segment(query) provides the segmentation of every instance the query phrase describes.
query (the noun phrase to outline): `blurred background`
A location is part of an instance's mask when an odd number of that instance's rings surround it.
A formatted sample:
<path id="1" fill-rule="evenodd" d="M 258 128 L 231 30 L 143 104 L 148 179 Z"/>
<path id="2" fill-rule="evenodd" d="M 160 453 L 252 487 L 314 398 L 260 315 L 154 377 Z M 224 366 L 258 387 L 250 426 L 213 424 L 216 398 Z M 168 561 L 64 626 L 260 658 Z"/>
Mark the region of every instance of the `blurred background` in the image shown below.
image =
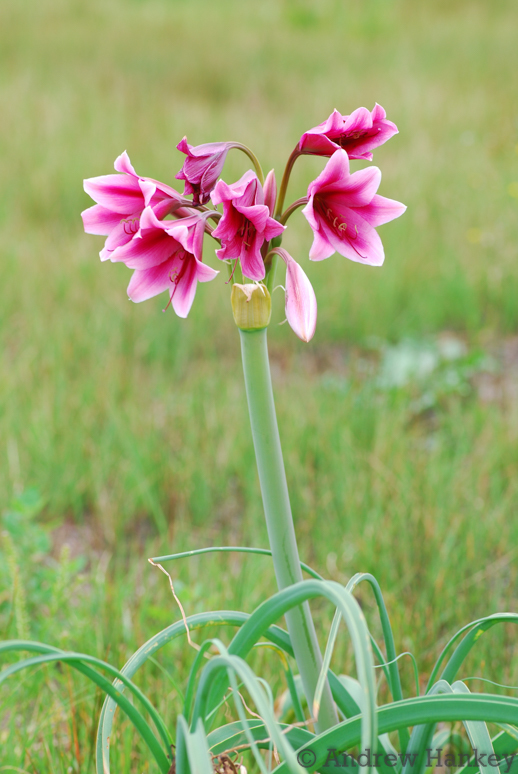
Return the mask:
<path id="1" fill-rule="evenodd" d="M 454 630 L 477 616 L 512 608 L 517 592 L 518 288 L 518 139 L 516 11 L 514 0 L 435 0 L 263 0 L 259 3 L 197 0 L 3 0 L 0 9 L 0 513 L 0 631 L 4 637 L 32 637 L 122 663 L 137 646 L 179 616 L 165 578 L 145 557 L 216 544 L 267 545 L 245 398 L 237 330 L 233 324 L 224 274 L 199 288 L 189 319 L 177 319 L 164 296 L 136 306 L 126 299 L 129 269 L 98 261 L 104 238 L 84 235 L 79 213 L 93 202 L 82 191 L 82 179 L 112 172 L 114 159 L 126 148 L 138 173 L 173 185 L 184 158 L 174 147 L 185 134 L 191 144 L 231 139 L 246 143 L 280 177 L 287 157 L 303 132 L 326 119 L 335 106 L 342 114 L 379 102 L 401 132 L 374 153 L 383 176 L 380 193 L 408 204 L 404 217 L 380 229 L 387 259 L 378 270 L 352 263 L 337 255 L 322 263 L 309 263 L 310 229 L 300 211 L 291 218 L 284 244 L 308 274 L 318 297 L 318 325 L 313 342 L 303 345 L 283 322 L 284 298 L 278 290 L 269 338 L 278 415 L 302 558 L 324 574 L 344 583 L 356 571 L 371 571 L 383 587 L 399 649 L 415 651 L 423 674 Z M 90 772 L 99 697 L 89 686 L 54 667 L 0 692 L 0 762 L 29 771 Z M 268 559 L 214 555 L 168 566 L 187 614 L 213 608 L 250 609 L 275 588 Z M 142 685 L 173 720 L 192 650 L 176 644 L 142 676 Z M 473 674 L 510 684 L 518 682 L 515 637 L 503 627 L 473 656 Z M 149 769 L 130 729 L 121 723 L 116 761 L 120 772 Z M 301 195 L 326 162 L 304 156 L 295 167 L 287 202 Z M 247 169 L 246 156 L 231 152 L 223 175 L 230 183 Z M 353 664 L 345 641 L 334 666 L 345 673 Z M 315 607 L 325 639 L 331 611 Z M 413 691 L 411 664 L 402 662 L 403 681 Z M 358 595 L 369 618 L 373 607 L 367 591 Z M 207 242 L 204 259 L 216 267 L 212 244 Z"/>

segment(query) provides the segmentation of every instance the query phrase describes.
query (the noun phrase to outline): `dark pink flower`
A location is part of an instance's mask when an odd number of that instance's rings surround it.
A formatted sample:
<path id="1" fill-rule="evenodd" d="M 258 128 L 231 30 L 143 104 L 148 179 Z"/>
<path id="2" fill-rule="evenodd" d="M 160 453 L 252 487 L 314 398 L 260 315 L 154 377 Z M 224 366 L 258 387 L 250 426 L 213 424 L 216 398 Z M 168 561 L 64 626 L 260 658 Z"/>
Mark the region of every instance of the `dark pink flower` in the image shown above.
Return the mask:
<path id="1" fill-rule="evenodd" d="M 375 228 L 400 216 L 406 209 L 404 204 L 375 194 L 381 181 L 381 171 L 373 166 L 350 174 L 348 154 L 343 150 L 337 150 L 327 163 L 322 173 L 308 187 L 308 202 L 303 211 L 314 233 L 314 239 L 309 256 L 311 260 L 322 260 L 337 252 L 350 260 L 377 266 L 384 262 L 383 246 Z"/>
<path id="2" fill-rule="evenodd" d="M 234 147 L 235 143 L 227 142 L 206 143 L 193 147 L 187 143 L 186 136 L 177 144 L 177 149 L 186 154 L 187 156 L 182 168 L 175 178 L 185 181 L 184 194 L 193 194 L 193 204 L 205 204 L 210 198 L 210 194 L 214 188 L 223 168 L 229 148 Z"/>
<path id="3" fill-rule="evenodd" d="M 243 274 L 250 279 L 260 281 L 265 277 L 265 270 L 261 250 L 264 243 L 279 235 L 285 230 L 284 226 L 270 216 L 269 208 L 264 202 L 263 189 L 255 173 L 249 170 L 236 183 L 229 185 L 222 180 L 217 183 L 211 197 L 214 204 L 223 203 L 223 215 L 212 235 L 221 241 L 223 247 L 215 252 L 221 260 L 240 259 Z"/>
<path id="4" fill-rule="evenodd" d="M 307 276 L 300 266 L 287 251 L 277 247 L 276 251 L 286 264 L 285 313 L 290 326 L 299 338 L 308 343 L 314 335 L 317 317 L 317 303 L 315 293 Z"/>
<path id="5" fill-rule="evenodd" d="M 108 235 L 100 256 L 102 260 L 107 260 L 115 249 L 129 242 L 138 230 L 140 216 L 146 206 L 152 206 L 159 218 L 163 217 L 183 199 L 180 194 L 168 186 L 150 178 L 144 178 L 137 175 L 125 150 L 116 160 L 114 166 L 119 173 L 96 177 L 84 180 L 84 190 L 98 203 L 81 213 L 86 233 Z"/>
<path id="6" fill-rule="evenodd" d="M 377 103 L 371 112 L 363 107 L 358 108 L 350 116 L 343 116 L 335 109 L 328 119 L 316 127 L 304 133 L 298 146 L 301 153 L 330 156 L 339 148 L 345 149 L 350 159 L 363 159 L 372 160 L 372 150 L 386 142 L 391 137 L 398 132 L 396 125 L 387 119 L 385 110 Z"/>
<path id="7" fill-rule="evenodd" d="M 206 282 L 211 280 L 219 273 L 201 261 L 203 241 L 206 219 L 209 213 L 196 214 L 177 220 L 159 220 L 151 207 L 146 207 L 140 218 L 140 228 L 132 240 L 116 249 L 111 255 L 111 260 L 124 262 L 128 267 L 135 270 L 128 286 L 128 296 L 135 302 L 144 301 L 168 289 L 173 308 L 178 316 L 186 317 L 193 302 L 198 281 Z"/>

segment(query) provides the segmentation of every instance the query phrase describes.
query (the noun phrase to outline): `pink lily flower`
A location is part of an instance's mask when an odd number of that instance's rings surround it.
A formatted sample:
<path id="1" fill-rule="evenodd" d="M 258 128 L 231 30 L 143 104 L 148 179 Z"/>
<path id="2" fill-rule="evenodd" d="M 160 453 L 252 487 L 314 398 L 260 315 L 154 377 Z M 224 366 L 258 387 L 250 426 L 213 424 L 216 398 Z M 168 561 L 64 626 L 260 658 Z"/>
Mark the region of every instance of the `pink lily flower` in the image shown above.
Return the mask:
<path id="1" fill-rule="evenodd" d="M 219 142 L 202 144 L 194 147 L 187 143 L 186 136 L 177 144 L 177 149 L 186 154 L 187 156 L 182 168 L 175 178 L 185 181 L 184 195 L 193 194 L 193 204 L 205 204 L 210 198 L 210 193 L 214 188 L 223 168 L 228 151 L 236 144 L 229 142 Z"/>
<path id="2" fill-rule="evenodd" d="M 223 203 L 223 215 L 212 235 L 213 237 L 221 240 L 222 247 L 215 252 L 221 260 L 239 259 L 245 276 L 253 280 L 260 281 L 266 276 L 261 249 L 264 243 L 279 235 L 285 230 L 284 226 L 270 216 L 269 208 L 264 202 L 263 189 L 255 173 L 249 169 L 236 183 L 229 185 L 220 179 L 210 197 L 215 205 Z"/>
<path id="3" fill-rule="evenodd" d="M 146 206 L 151 206 L 161 219 L 184 199 L 178 192 L 166 185 L 150 178 L 144 178 L 137 175 L 125 150 L 116 160 L 114 166 L 119 173 L 96 177 L 84 180 L 84 189 L 97 203 L 81 213 L 86 233 L 107 235 L 108 237 L 100 254 L 101 260 L 108 260 L 114 250 L 130 241 L 139 229 L 139 218 Z"/>
<path id="4" fill-rule="evenodd" d="M 144 301 L 168 289 L 173 308 L 177 315 L 184 318 L 188 315 L 193 302 L 198 281 L 205 282 L 212 280 L 219 272 L 204 264 L 201 259 L 206 218 L 210 213 L 196 214 L 177 220 L 159 221 L 152 207 L 147 206 L 140 217 L 140 229 L 131 241 L 119 247 L 112 253 L 111 260 L 115 262 L 121 261 L 134 271 L 128 287 L 128 297 L 135 302 Z"/>
<path id="5" fill-rule="evenodd" d="M 341 148 L 347 151 L 349 158 L 372 160 L 372 150 L 386 142 L 391 137 L 398 132 L 397 126 L 392 122 L 386 119 L 386 112 L 377 102 L 371 112 L 363 107 L 356 109 L 351 115 L 343 116 L 335 109 L 326 121 L 303 134 L 298 146 L 300 153 L 330 156 L 337 150 Z"/>
<path id="6" fill-rule="evenodd" d="M 308 203 L 302 211 L 314 232 L 314 240 L 309 254 L 310 260 L 324 260 L 336 252 L 353 261 L 378 266 L 384 262 L 384 252 L 381 240 L 375 228 L 402 215 L 406 208 L 402 203 L 375 194 L 381 181 L 381 171 L 373 166 L 350 174 L 348 154 L 343 150 L 338 150 L 332 155 L 321 174 L 308 186 Z"/>
<path id="7" fill-rule="evenodd" d="M 284 248 L 277 248 L 276 252 L 284 261 L 286 265 L 285 313 L 290 326 L 299 338 L 308 343 L 314 335 L 317 317 L 317 303 L 315 293 L 307 276 L 301 267 Z"/>

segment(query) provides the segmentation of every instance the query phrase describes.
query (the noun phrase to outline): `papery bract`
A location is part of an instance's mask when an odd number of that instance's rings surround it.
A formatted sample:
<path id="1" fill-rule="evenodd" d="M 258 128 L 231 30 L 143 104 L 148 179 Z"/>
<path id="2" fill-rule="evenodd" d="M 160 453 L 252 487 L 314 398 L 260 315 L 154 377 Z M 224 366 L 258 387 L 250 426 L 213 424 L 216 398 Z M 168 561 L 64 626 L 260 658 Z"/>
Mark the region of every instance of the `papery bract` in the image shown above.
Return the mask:
<path id="1" fill-rule="evenodd" d="M 308 187 L 308 202 L 303 211 L 314 233 L 314 240 L 309 254 L 310 260 L 322 260 L 332 255 L 335 251 L 353 261 L 379 266 L 383 263 L 384 253 L 382 241 L 374 228 L 401 216 L 407 207 L 399 202 L 375 194 L 381 181 L 381 171 L 373 166 L 350 174 L 348 154 L 342 149 L 334 153 L 322 172 Z"/>
<path id="2" fill-rule="evenodd" d="M 264 202 L 263 189 L 255 173 L 249 170 L 236 183 L 229 185 L 222 180 L 218 182 L 211 196 L 214 205 L 223 203 L 223 215 L 212 235 L 222 241 L 222 248 L 215 251 L 220 260 L 240 259 L 243 274 L 250 279 L 260 281 L 265 277 L 264 262 L 260 251 L 263 244 L 282 233 L 286 228 L 271 217 L 269 209 Z"/>
<path id="3" fill-rule="evenodd" d="M 159 221 L 151 207 L 146 207 L 140 219 L 140 229 L 131 241 L 115 250 L 111 256 L 111 260 L 124 262 L 128 267 L 135 270 L 128 286 L 128 296 L 135 302 L 143 301 L 169 289 L 171 303 L 177 315 L 186 318 L 195 296 L 197 281 L 206 282 L 211 280 L 219 273 L 201 261 L 205 224 L 209 213 L 195 214 L 180 220 Z"/>
<path id="4" fill-rule="evenodd" d="M 386 142 L 391 137 L 399 131 L 393 122 L 386 119 L 386 112 L 380 105 L 376 104 L 372 112 L 361 106 L 348 116 L 343 116 L 335 109 L 328 119 L 316 127 L 304 133 L 299 142 L 300 153 L 330 156 L 337 150 L 341 148 L 347 151 L 349 158 L 372 160 L 372 150 Z"/>
<path id="5" fill-rule="evenodd" d="M 317 316 L 317 303 L 315 293 L 307 276 L 301 267 L 286 250 L 278 247 L 276 251 L 286 264 L 285 312 L 289 325 L 300 339 L 306 342 L 310 341 L 315 332 Z"/>
<path id="6" fill-rule="evenodd" d="M 102 260 L 108 260 L 114 250 L 130 241 L 138 230 L 140 216 L 146 206 L 152 206 L 158 217 L 162 218 L 184 199 L 177 191 L 154 179 L 138 177 L 125 150 L 116 160 L 114 166 L 119 173 L 96 177 L 84 180 L 84 189 L 97 203 L 81 213 L 85 231 L 88 233 L 108 236 L 100 256 Z"/>
<path id="7" fill-rule="evenodd" d="M 236 144 L 229 142 L 219 142 L 202 144 L 197 146 L 192 146 L 187 143 L 186 136 L 177 144 L 177 149 L 186 154 L 187 156 L 182 168 L 175 178 L 185 181 L 184 194 L 193 194 L 193 204 L 205 204 L 210 198 L 210 194 L 214 188 L 223 168 L 228 151 Z"/>

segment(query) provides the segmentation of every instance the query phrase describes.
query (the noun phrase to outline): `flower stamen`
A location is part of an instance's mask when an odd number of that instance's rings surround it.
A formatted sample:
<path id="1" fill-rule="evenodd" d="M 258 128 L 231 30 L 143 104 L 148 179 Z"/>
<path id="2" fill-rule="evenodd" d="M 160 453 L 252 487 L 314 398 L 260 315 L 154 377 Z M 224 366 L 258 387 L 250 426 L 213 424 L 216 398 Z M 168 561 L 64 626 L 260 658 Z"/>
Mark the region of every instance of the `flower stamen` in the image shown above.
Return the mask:
<path id="1" fill-rule="evenodd" d="M 121 219 L 121 224 L 123 224 L 123 229 L 125 234 L 130 235 L 134 235 L 138 231 L 139 227 L 139 217 L 134 217 L 132 218 Z"/>

